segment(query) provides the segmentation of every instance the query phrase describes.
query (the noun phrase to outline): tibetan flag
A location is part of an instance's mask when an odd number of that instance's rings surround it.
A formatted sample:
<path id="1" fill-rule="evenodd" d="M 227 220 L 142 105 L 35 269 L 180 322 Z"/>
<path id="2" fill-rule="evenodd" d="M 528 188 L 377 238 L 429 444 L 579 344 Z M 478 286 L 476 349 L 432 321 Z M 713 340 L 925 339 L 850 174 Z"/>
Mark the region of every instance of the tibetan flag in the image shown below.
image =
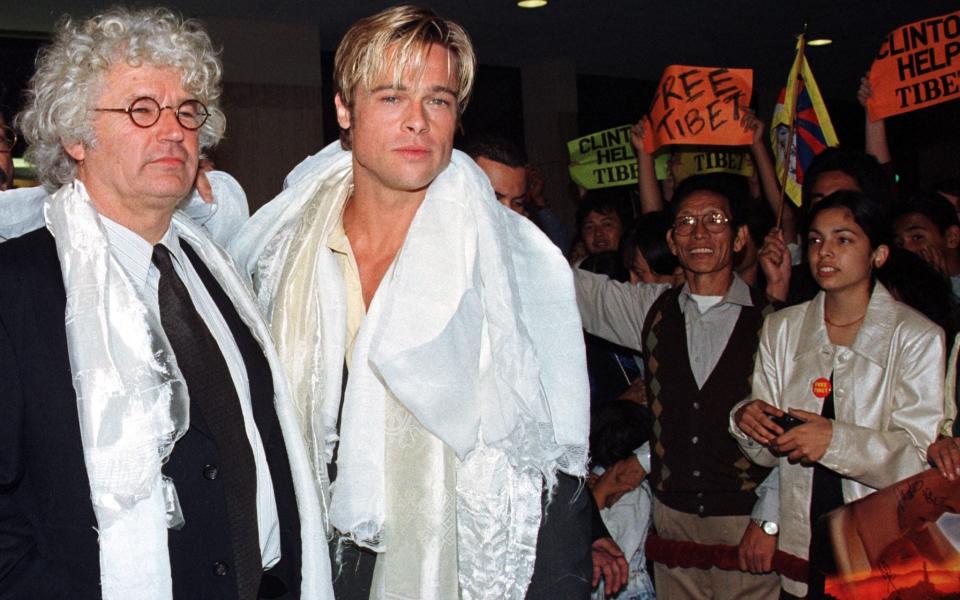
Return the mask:
<path id="1" fill-rule="evenodd" d="M 801 35 L 797 47 L 797 56 L 791 68 L 786 88 L 781 91 L 774 113 L 770 129 L 771 141 L 775 156 L 777 173 L 780 181 L 784 182 L 784 162 L 787 146 L 787 139 L 790 135 L 791 124 L 795 119 L 795 129 L 789 154 L 789 172 L 786 177 L 785 192 L 796 205 L 800 205 L 803 176 L 815 156 L 828 147 L 837 145 L 838 141 L 820 92 L 804 54 L 804 41 Z"/>

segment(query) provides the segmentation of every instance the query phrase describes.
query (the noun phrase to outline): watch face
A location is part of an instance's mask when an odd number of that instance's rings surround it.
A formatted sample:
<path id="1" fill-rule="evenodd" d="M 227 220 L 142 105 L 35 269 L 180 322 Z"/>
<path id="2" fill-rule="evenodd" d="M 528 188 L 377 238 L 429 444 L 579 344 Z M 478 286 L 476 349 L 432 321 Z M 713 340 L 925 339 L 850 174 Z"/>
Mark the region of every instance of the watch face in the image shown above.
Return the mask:
<path id="1" fill-rule="evenodd" d="M 777 535 L 779 529 L 778 524 L 770 521 L 766 521 L 762 524 L 762 528 L 765 533 L 769 535 Z"/>

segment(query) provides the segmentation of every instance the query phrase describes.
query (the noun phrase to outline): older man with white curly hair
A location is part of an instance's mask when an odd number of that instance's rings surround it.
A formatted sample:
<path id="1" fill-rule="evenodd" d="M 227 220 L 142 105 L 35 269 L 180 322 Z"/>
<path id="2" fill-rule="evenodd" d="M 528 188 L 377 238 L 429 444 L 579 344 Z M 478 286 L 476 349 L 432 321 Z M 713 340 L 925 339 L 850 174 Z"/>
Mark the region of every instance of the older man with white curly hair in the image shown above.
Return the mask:
<path id="1" fill-rule="evenodd" d="M 217 143 L 226 122 L 218 106 L 221 66 L 204 29 L 163 9 L 135 11 L 116 9 L 87 20 L 61 22 L 51 45 L 42 52 L 19 124 L 29 144 L 29 154 L 50 196 L 44 200 L 44 226 L 0 245 L 0 598 L 147 599 L 328 598 L 332 593 L 320 503 L 300 430 L 267 328 L 233 263 L 199 226 L 175 210 L 194 185 L 200 151 Z"/>

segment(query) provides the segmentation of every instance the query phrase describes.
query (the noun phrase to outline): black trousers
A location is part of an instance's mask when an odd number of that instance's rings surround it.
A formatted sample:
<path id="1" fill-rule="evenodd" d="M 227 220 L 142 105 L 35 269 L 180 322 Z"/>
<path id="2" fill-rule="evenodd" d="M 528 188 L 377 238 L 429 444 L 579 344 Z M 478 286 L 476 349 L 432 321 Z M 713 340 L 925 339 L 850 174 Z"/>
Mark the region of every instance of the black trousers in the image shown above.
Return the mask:
<path id="1" fill-rule="evenodd" d="M 589 490 L 575 478 L 559 473 L 557 490 L 548 505 L 545 492 L 543 498 L 545 513 L 538 535 L 534 572 L 525 600 L 586 600 L 590 597 L 592 569 L 591 546 L 592 538 L 592 506 Z M 339 600 L 368 600 L 377 554 L 348 544 L 344 544 L 340 565 L 336 563 L 336 540 L 330 546 L 335 598 Z"/>

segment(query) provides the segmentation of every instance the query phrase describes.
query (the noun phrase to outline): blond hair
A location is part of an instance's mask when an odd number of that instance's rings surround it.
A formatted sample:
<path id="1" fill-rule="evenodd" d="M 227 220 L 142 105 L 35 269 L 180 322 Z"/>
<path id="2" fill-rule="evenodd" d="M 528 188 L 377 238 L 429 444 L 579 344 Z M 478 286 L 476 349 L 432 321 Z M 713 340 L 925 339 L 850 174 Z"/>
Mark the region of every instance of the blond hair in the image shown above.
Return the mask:
<path id="1" fill-rule="evenodd" d="M 335 92 L 345 106 L 352 110 L 357 88 L 368 90 L 373 88 L 378 78 L 390 67 L 394 68 L 394 85 L 399 86 L 402 74 L 408 67 L 415 72 L 420 71 L 430 46 L 436 44 L 448 49 L 456 62 L 457 86 L 456 92 L 459 112 L 464 112 L 472 91 L 476 67 L 475 53 L 469 35 L 458 23 L 441 18 L 430 9 L 411 5 L 400 5 L 359 20 L 345 34 L 336 52 L 334 67 Z M 349 131 L 341 129 L 340 136 L 343 147 L 350 150 Z M 392 64 L 387 64 L 388 50 L 391 46 L 396 49 L 392 56 Z"/>

